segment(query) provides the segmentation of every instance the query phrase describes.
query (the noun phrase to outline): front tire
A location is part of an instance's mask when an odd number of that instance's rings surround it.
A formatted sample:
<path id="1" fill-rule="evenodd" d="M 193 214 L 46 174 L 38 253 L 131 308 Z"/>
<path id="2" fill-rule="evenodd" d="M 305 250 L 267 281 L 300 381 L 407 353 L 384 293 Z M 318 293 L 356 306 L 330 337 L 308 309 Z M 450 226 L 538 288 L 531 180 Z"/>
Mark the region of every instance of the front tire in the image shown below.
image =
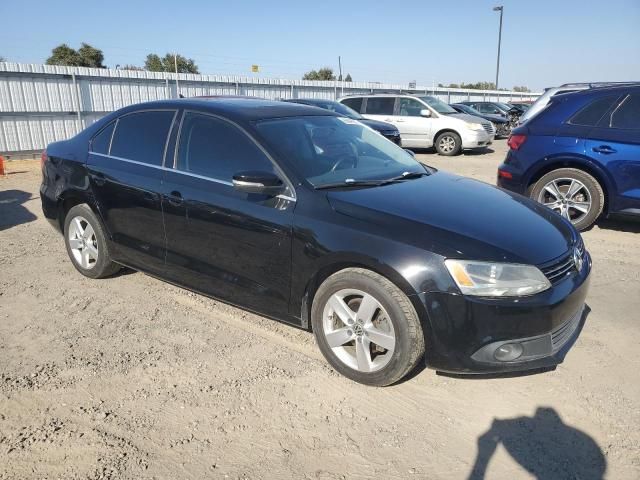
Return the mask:
<path id="1" fill-rule="evenodd" d="M 64 225 L 64 235 L 67 252 L 75 268 L 84 275 L 94 279 L 107 277 L 118 271 L 120 266 L 112 262 L 102 224 L 87 204 L 80 204 L 71 208 L 66 215 Z"/>
<path id="2" fill-rule="evenodd" d="M 602 187 L 594 177 L 580 169 L 570 168 L 562 168 L 552 171 L 540 178 L 533 186 L 530 191 L 530 198 L 535 200 L 554 210 L 572 223 L 577 230 L 584 230 L 591 226 L 602 213 L 605 201 L 605 196 Z"/>
<path id="3" fill-rule="evenodd" d="M 425 350 L 423 333 L 417 313 L 408 298 L 396 285 L 377 273 L 362 268 L 349 268 L 331 275 L 318 289 L 313 302 L 311 314 L 312 327 L 320 350 L 329 363 L 341 374 L 359 383 L 375 386 L 387 386 L 400 380 L 416 367 Z"/>
<path id="4" fill-rule="evenodd" d="M 462 144 L 461 137 L 457 133 L 453 132 L 443 132 L 436 138 L 435 145 L 436 150 L 440 155 L 447 156 L 454 156 L 459 154 L 462 150 Z"/>

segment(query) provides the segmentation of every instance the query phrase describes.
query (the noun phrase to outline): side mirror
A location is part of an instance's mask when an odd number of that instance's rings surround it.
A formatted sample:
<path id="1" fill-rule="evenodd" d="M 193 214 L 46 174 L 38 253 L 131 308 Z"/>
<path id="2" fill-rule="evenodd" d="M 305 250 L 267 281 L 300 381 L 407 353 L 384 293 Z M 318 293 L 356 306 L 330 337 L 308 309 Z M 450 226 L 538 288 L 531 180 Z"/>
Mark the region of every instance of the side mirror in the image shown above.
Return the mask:
<path id="1" fill-rule="evenodd" d="M 238 190 L 246 193 L 259 194 L 270 196 L 275 196 L 283 192 L 285 187 L 281 179 L 275 173 L 260 171 L 244 171 L 233 174 L 233 186 Z"/>
<path id="2" fill-rule="evenodd" d="M 406 149 L 402 149 L 406 152 L 414 158 L 415 158 L 415 153 L 411 150 L 404 148 Z"/>
<path id="3" fill-rule="evenodd" d="M 421 109 L 419 113 L 420 113 L 420 116 L 425 117 L 431 117 L 431 111 L 427 109 Z"/>

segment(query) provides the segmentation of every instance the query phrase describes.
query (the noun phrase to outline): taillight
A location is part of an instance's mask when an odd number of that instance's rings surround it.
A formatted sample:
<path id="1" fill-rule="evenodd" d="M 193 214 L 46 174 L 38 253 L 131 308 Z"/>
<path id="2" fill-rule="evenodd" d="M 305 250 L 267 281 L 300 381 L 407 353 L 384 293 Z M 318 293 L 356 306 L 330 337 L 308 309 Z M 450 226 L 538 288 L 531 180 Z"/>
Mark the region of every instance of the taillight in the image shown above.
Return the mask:
<path id="1" fill-rule="evenodd" d="M 501 178 L 508 179 L 512 179 L 513 177 L 511 173 L 507 171 L 503 170 L 498 170 L 498 177 Z"/>
<path id="2" fill-rule="evenodd" d="M 513 150 L 517 150 L 523 145 L 527 138 L 527 136 L 522 134 L 511 134 L 507 142 L 509 148 Z"/>

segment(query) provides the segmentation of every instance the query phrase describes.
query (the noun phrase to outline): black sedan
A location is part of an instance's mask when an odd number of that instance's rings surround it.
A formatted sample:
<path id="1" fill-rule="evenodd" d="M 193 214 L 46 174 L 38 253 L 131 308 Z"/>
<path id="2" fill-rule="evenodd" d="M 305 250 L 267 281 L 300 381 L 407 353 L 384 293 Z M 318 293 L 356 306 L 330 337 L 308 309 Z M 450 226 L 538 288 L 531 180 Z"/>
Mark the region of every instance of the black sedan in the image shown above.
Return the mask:
<path id="1" fill-rule="evenodd" d="M 476 116 L 484 119 L 493 123 L 496 131 L 496 136 L 505 137 L 509 137 L 511 130 L 511 126 L 509 120 L 500 115 L 488 114 L 483 114 L 469 105 L 461 104 L 451 104 L 450 106 L 460 113 L 464 113 Z"/>
<path id="2" fill-rule="evenodd" d="M 338 113 L 347 117 L 358 121 L 381 133 L 387 139 L 398 145 L 402 144 L 399 130 L 394 125 L 384 122 L 375 120 L 367 119 L 357 112 L 344 104 L 335 101 L 320 99 L 285 99 L 283 101 L 319 107 L 330 111 Z"/>
<path id="3" fill-rule="evenodd" d="M 43 154 L 41 196 L 44 215 L 62 233 L 71 262 L 81 274 L 95 279 L 113 275 L 124 265 L 184 287 L 313 332 L 324 356 L 335 369 L 355 381 L 380 386 L 398 382 L 423 359 L 427 366 L 440 370 L 465 373 L 510 371 L 552 366 L 560 362 L 582 329 L 591 263 L 578 232 L 563 218 L 536 202 L 480 182 L 424 167 L 405 151 L 355 120 L 325 110 L 290 103 L 243 99 L 185 99 L 133 105 L 109 114 L 70 140 L 50 144 Z"/>

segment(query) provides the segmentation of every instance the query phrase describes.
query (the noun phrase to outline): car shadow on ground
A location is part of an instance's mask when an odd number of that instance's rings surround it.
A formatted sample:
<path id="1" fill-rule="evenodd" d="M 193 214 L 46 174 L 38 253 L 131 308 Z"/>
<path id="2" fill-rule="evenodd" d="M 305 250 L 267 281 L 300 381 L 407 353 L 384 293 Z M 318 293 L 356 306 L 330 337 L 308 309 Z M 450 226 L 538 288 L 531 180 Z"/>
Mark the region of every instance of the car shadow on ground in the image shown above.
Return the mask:
<path id="1" fill-rule="evenodd" d="M 597 222 L 597 226 L 601 229 L 612 230 L 629 233 L 640 233 L 640 220 L 636 218 L 627 218 L 623 219 L 617 218 L 613 218 L 611 219 L 604 219 Z"/>
<path id="2" fill-rule="evenodd" d="M 481 480 L 486 478 L 489 462 L 500 444 L 516 462 L 530 474 L 538 479 L 578 478 L 582 480 L 594 480 L 603 478 L 607 468 L 607 462 L 599 445 L 586 433 L 564 423 L 556 411 L 549 407 L 538 407 L 533 417 L 524 416 L 506 419 L 494 419 L 489 429 L 478 438 L 476 459 L 468 478 L 470 480 Z"/>
<path id="3" fill-rule="evenodd" d="M 37 217 L 26 208 L 23 204 L 28 201 L 34 199 L 30 193 L 20 190 L 6 190 L 0 192 L 0 231 L 10 228 L 14 226 L 34 221 Z"/>
<path id="4" fill-rule="evenodd" d="M 477 150 L 463 150 L 462 156 L 479 156 L 492 153 L 496 151 L 489 147 L 487 147 Z M 415 154 L 430 154 L 437 155 L 437 151 L 433 148 L 409 148 Z"/>

